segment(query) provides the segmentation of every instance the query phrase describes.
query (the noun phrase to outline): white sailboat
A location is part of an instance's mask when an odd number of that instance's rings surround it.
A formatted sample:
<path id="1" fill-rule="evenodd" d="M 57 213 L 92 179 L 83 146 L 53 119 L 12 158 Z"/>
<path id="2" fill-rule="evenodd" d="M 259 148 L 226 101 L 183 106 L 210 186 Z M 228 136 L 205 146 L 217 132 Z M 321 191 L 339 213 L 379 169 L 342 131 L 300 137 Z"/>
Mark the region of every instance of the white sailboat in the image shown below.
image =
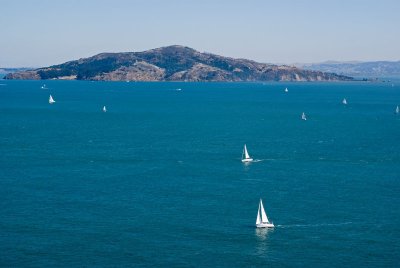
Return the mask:
<path id="1" fill-rule="evenodd" d="M 107 112 L 106 106 L 103 106 L 102 112 L 103 110 L 103 112 Z"/>
<path id="2" fill-rule="evenodd" d="M 288 92 L 288 88 L 285 88 L 285 92 L 287 93 Z"/>
<path id="3" fill-rule="evenodd" d="M 241 161 L 245 163 L 246 162 L 252 162 L 253 160 L 248 153 L 247 148 L 245 143 L 242 155 L 242 159 Z"/>
<path id="4" fill-rule="evenodd" d="M 55 101 L 51 95 L 49 97 L 49 104 L 51 104 L 55 103 Z"/>
<path id="5" fill-rule="evenodd" d="M 41 89 L 47 89 L 46 84 L 43 84 L 41 87 Z"/>
<path id="6" fill-rule="evenodd" d="M 274 224 L 271 222 L 269 222 L 268 218 L 265 212 L 262 201 L 260 198 L 260 202 L 259 204 L 257 216 L 256 223 L 256 227 L 259 228 L 274 228 Z"/>
<path id="7" fill-rule="evenodd" d="M 400 113 L 400 109 L 399 106 L 397 106 L 395 112 L 397 114 L 399 114 Z"/>
<path id="8" fill-rule="evenodd" d="M 305 113 L 303 112 L 301 116 L 302 121 L 303 120 L 307 120 Z"/>
<path id="9" fill-rule="evenodd" d="M 347 105 L 347 100 L 344 98 L 342 102 L 344 105 Z"/>

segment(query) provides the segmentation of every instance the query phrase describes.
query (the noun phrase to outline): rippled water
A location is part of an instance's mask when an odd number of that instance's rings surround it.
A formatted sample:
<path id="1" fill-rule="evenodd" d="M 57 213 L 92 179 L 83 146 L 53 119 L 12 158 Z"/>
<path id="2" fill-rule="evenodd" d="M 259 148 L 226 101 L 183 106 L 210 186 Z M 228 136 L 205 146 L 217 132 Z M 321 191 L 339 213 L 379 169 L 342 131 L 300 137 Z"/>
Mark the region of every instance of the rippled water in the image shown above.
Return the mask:
<path id="1" fill-rule="evenodd" d="M 46 81 L 47 89 L 41 89 L 41 81 L 3 81 L 0 88 L 0 267 L 53 267 L 198 266 L 339 267 L 396 267 L 400 260 L 400 141 L 400 115 L 396 116 L 393 109 L 400 104 L 400 86 L 381 83 L 150 83 L 55 81 Z M 273 230 L 259 230 L 254 227 L 259 198 L 263 198 L 267 214 L 277 227 Z M 245 166 L 240 160 L 244 143 L 256 162 Z M 47 104 L 50 93 L 57 102 L 53 105 Z M 299 120 L 302 112 L 307 113 L 308 121 Z M 344 97 L 350 103 L 345 107 L 341 102 Z M 107 114 L 101 111 L 103 104 L 107 106 Z"/>

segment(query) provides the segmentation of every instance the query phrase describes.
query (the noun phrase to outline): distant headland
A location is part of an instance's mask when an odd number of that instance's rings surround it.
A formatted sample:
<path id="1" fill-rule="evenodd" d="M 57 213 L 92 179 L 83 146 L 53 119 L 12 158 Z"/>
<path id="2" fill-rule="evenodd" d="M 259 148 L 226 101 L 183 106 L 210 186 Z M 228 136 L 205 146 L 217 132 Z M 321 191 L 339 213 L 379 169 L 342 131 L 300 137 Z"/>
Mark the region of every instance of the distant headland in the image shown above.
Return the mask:
<path id="1" fill-rule="evenodd" d="M 191 48 L 177 45 L 173 45 L 140 52 L 103 53 L 87 58 L 67 62 L 62 64 L 31 70 L 25 70 L 7 74 L 4 79 L 40 80 L 53 79 L 76 80 L 115 81 L 239 81 L 352 81 L 352 77 L 325 72 L 301 69 L 293 66 L 266 64 L 244 59 L 236 59 L 208 53 L 202 53 Z"/>

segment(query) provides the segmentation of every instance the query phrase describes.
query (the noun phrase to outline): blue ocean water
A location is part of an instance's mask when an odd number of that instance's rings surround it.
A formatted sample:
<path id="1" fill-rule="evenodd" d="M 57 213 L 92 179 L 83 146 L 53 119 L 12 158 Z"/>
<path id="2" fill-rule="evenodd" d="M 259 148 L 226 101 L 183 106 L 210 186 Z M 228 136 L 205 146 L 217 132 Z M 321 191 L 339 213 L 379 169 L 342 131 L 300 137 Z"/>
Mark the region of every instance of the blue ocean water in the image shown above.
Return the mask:
<path id="1" fill-rule="evenodd" d="M 383 83 L 149 83 L 58 81 L 46 81 L 48 89 L 41 89 L 42 81 L 0 81 L 0 267 L 128 267 L 132 266 L 192 267 L 397 267 L 400 260 L 400 116 L 394 114 L 395 107 L 400 104 L 400 84 Z M 256 230 L 255 223 L 259 197 L 263 200 L 268 215 L 277 228 L 271 230 Z M 252 157 L 260 161 L 245 166 L 240 160 L 245 142 Z M 53 105 L 47 104 L 50 93 L 57 102 Z M 307 113 L 308 121 L 299 120 L 302 112 Z M 107 105 L 107 113 L 101 113 L 102 105 Z M 347 99 L 348 106 L 341 105 L 343 97 Z M 289 93 L 282 92 L 287 86 Z"/>

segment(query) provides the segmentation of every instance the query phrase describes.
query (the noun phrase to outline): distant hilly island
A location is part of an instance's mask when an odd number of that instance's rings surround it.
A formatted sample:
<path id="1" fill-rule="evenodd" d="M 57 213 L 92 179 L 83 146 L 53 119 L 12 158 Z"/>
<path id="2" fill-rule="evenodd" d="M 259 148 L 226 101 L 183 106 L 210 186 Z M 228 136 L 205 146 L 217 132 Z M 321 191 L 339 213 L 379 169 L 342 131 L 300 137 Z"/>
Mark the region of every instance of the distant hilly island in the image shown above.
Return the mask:
<path id="1" fill-rule="evenodd" d="M 91 57 L 67 62 L 57 65 L 30 70 L 25 70 L 8 73 L 4 79 L 42 80 L 51 79 L 107 81 L 352 81 L 352 77 L 331 72 L 324 72 L 317 70 L 307 70 L 293 66 L 259 63 L 251 60 L 230 58 L 209 53 L 202 53 L 191 48 L 175 45 L 138 52 L 102 53 Z"/>
<path id="2" fill-rule="evenodd" d="M 372 78 L 392 77 L 396 76 L 400 76 L 400 61 L 384 61 L 362 62 L 341 62 L 329 61 L 329 62 L 306 64 L 296 64 L 297 67 L 306 69 L 311 70 L 316 70 L 324 72 L 331 72 L 343 75 L 350 76 Z"/>

